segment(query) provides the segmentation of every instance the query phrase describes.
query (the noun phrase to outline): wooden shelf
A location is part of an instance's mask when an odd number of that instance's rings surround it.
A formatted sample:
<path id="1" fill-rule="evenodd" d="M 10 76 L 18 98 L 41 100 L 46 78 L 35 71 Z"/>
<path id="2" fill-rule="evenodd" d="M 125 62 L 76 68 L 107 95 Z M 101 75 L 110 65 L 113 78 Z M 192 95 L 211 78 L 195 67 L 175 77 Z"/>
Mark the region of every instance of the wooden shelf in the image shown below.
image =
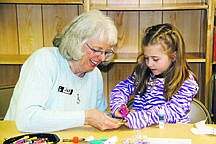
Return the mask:
<path id="1" fill-rule="evenodd" d="M 155 10 L 153 11 L 158 10 L 193 10 L 208 9 L 208 4 L 204 3 L 169 3 L 165 4 L 142 4 L 138 5 L 124 4 L 113 4 L 109 5 L 101 4 L 93 4 L 89 7 L 92 9 L 105 10 Z"/>
<path id="2" fill-rule="evenodd" d="M 110 62 L 123 63 L 128 62 L 130 63 L 137 62 L 137 59 L 138 53 L 116 53 L 112 61 Z M 198 62 L 202 63 L 205 63 L 206 61 L 204 57 L 204 54 L 202 53 L 186 53 L 186 56 L 187 62 L 194 63 Z"/>
<path id="3" fill-rule="evenodd" d="M 15 87 L 15 84 L 11 85 L 0 85 L 0 90 L 13 88 Z"/>
<path id="4" fill-rule="evenodd" d="M 186 58 L 187 62 L 194 63 L 205 63 L 206 61 L 206 59 L 204 57 L 204 53 L 186 53 Z"/>
<path id="5" fill-rule="evenodd" d="M 114 57 L 111 62 L 116 63 L 136 63 L 137 61 L 138 53 L 116 53 L 114 56 Z M 30 55 L 0 55 L 0 64 L 23 64 L 25 61 L 29 56 Z M 188 53 L 186 54 L 187 62 L 195 63 L 198 62 L 204 62 L 202 63 L 206 62 L 205 57 L 204 59 L 203 54 L 199 53 Z"/>
<path id="6" fill-rule="evenodd" d="M 14 3 L 19 4 L 82 4 L 84 3 L 83 0 L 0 0 L 0 3 L 6 3 L 10 4 Z"/>
<path id="7" fill-rule="evenodd" d="M 30 55 L 0 55 L 0 64 L 23 64 L 25 61 L 29 56 Z"/>
<path id="8" fill-rule="evenodd" d="M 138 54 L 139 53 L 115 53 L 114 57 L 111 62 L 115 62 L 113 63 L 118 62 L 136 62 L 137 60 L 136 61 Z"/>

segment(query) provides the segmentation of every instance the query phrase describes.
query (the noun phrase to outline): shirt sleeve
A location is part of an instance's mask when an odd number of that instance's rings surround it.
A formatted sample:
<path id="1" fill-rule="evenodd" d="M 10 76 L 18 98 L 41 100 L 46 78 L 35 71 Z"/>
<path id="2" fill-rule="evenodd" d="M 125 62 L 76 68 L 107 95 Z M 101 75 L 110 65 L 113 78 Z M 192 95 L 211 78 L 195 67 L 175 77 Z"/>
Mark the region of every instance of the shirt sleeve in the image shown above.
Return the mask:
<path id="1" fill-rule="evenodd" d="M 85 111 L 58 111 L 47 109 L 47 104 L 50 97 L 50 90 L 53 89 L 53 82 L 56 80 L 54 75 L 55 75 L 57 67 L 55 63 L 57 62 L 50 54 L 42 52 L 37 53 L 32 55 L 23 66 L 20 77 L 15 89 L 14 95 L 19 95 L 16 102 L 17 106 L 15 110 L 15 119 L 18 130 L 25 132 L 48 132 L 57 131 L 74 127 L 82 126 L 84 123 L 85 115 Z"/>
<path id="2" fill-rule="evenodd" d="M 113 114 L 114 114 L 116 110 L 120 107 L 121 107 L 122 104 L 125 104 L 126 105 L 131 95 L 134 94 L 135 90 L 134 85 L 134 76 L 132 75 L 127 78 L 127 79 L 120 82 L 119 82 L 111 92 L 110 101 L 110 109 L 112 113 Z"/>
<path id="3" fill-rule="evenodd" d="M 130 128 L 137 129 L 150 126 L 150 125 L 157 124 L 159 123 L 158 112 L 159 114 L 159 109 L 163 109 L 165 112 L 165 123 L 178 123 L 176 122 L 186 123 L 187 121 L 187 114 L 190 110 L 191 102 L 193 98 L 197 93 L 199 88 L 197 83 L 194 79 L 192 75 L 190 75 L 190 78 L 183 83 L 179 90 L 176 94 L 172 96 L 171 100 L 163 104 L 157 105 L 147 110 L 142 110 L 131 113 L 128 114 L 126 118 Z"/>

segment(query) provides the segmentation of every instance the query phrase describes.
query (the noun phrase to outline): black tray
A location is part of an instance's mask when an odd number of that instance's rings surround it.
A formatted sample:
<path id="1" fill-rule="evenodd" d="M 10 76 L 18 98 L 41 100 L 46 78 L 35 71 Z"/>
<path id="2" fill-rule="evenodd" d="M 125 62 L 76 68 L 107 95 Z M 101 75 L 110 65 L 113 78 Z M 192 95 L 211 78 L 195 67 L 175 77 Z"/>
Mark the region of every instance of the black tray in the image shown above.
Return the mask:
<path id="1" fill-rule="evenodd" d="M 29 136 L 29 138 L 35 137 L 36 136 L 38 138 L 48 138 L 49 141 L 54 143 L 55 144 L 59 142 L 60 141 L 59 137 L 55 134 L 43 133 L 33 133 L 31 134 L 27 134 L 14 137 L 8 139 L 3 142 L 3 144 L 10 144 L 24 137 L 25 136 Z"/>

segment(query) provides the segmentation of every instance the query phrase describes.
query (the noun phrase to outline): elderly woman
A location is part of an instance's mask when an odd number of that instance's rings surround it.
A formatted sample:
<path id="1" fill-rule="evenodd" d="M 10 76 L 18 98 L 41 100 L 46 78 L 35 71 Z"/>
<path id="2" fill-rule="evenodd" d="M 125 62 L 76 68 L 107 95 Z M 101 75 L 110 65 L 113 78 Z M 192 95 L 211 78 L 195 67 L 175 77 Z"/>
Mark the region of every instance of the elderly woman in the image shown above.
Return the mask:
<path id="1" fill-rule="evenodd" d="M 94 10 L 80 15 L 73 20 L 62 32 L 55 37 L 53 41 L 54 47 L 48 47 L 42 48 L 33 53 L 23 65 L 21 71 L 19 79 L 14 90 L 10 105 L 4 120 L 15 120 L 18 130 L 25 132 L 48 132 L 57 131 L 80 126 L 87 124 L 97 128 L 101 130 L 112 129 L 120 127 L 117 120 L 113 119 L 106 115 L 107 102 L 103 89 L 103 81 L 101 73 L 97 66 L 100 63 L 110 58 L 114 53 L 113 48 L 117 41 L 117 30 L 112 20 L 108 17 L 104 15 L 99 11 Z"/>

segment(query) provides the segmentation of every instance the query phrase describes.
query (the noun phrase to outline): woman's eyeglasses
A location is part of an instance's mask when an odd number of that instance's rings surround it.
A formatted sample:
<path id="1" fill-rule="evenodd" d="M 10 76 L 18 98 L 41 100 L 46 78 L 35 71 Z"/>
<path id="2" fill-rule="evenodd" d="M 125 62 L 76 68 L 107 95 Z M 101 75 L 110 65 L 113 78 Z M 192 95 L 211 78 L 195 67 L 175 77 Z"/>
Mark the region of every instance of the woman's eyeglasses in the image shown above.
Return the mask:
<path id="1" fill-rule="evenodd" d="M 105 60 L 109 59 L 109 56 L 110 57 L 114 54 L 114 50 L 113 49 L 108 51 L 104 51 L 91 47 L 87 42 L 86 44 L 90 50 L 94 53 L 99 53 L 97 54 L 103 55 L 103 53 L 106 57 L 107 55 L 107 59 Z"/>

